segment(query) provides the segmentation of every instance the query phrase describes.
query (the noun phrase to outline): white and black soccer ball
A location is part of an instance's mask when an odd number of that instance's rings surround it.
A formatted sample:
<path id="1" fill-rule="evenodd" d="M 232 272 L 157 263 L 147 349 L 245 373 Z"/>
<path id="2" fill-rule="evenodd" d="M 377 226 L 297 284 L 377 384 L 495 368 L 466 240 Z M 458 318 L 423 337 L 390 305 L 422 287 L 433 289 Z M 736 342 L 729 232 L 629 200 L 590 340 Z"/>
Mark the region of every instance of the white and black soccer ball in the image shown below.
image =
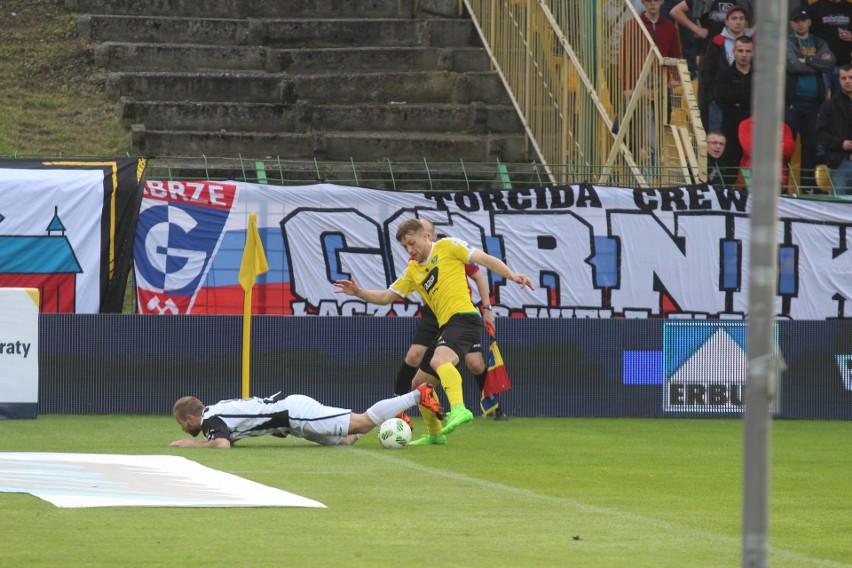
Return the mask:
<path id="1" fill-rule="evenodd" d="M 412 434 L 411 429 L 405 421 L 399 418 L 392 418 L 382 423 L 380 427 L 378 436 L 383 447 L 387 449 L 401 449 L 406 447 L 411 440 Z"/>

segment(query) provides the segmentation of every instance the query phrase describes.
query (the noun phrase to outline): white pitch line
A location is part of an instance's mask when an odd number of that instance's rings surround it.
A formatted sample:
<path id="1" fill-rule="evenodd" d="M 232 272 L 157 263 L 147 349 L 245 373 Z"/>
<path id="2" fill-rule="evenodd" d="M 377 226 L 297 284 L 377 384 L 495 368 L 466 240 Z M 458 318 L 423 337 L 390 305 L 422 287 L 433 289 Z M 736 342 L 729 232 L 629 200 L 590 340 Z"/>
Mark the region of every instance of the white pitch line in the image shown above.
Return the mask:
<path id="1" fill-rule="evenodd" d="M 588 504 L 566 498 L 549 495 L 501 483 L 476 478 L 451 471 L 414 463 L 395 457 L 389 453 L 353 447 L 348 447 L 349 451 L 369 454 L 375 458 L 400 465 L 432 475 L 440 476 L 457 481 L 480 486 L 490 490 L 502 491 L 518 497 L 543 501 L 559 506 L 570 507 L 586 512 L 610 516 L 625 520 L 643 523 L 665 530 L 689 534 L 697 538 L 714 541 L 726 546 L 741 546 L 741 541 L 735 538 L 671 523 L 651 517 Z M 813 565 L 831 568 L 850 568 L 852 565 L 823 559 L 817 559 L 795 552 L 772 547 L 769 553 L 784 559 L 797 562 L 806 562 Z"/>

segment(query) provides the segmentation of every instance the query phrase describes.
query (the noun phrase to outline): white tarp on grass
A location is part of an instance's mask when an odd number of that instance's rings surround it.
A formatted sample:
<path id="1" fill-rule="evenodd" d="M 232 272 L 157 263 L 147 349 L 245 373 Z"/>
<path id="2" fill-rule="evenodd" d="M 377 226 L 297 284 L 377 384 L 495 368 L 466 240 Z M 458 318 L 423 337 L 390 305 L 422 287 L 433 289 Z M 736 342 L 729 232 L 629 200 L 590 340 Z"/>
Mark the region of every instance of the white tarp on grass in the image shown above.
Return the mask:
<path id="1" fill-rule="evenodd" d="M 30 493 L 59 507 L 72 508 L 118 506 L 193 507 L 305 507 L 326 508 L 322 503 L 207 467 L 182 457 L 163 455 L 128 455 L 20 452 L 16 453 L 0 453 L 0 492 Z"/>

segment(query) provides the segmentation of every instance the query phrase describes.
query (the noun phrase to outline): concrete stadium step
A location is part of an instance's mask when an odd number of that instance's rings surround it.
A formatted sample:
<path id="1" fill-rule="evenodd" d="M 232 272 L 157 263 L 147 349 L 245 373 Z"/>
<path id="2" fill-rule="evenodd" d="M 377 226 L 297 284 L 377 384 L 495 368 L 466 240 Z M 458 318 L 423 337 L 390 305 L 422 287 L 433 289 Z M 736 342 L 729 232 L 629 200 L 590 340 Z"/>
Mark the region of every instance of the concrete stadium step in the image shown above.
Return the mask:
<path id="1" fill-rule="evenodd" d="M 78 12 L 78 33 L 96 43 L 95 60 L 109 94 L 121 100 L 122 118 L 131 128 L 134 151 L 150 156 L 270 156 L 292 160 L 392 161 L 526 162 L 530 152 L 522 124 L 499 76 L 492 68 L 472 21 L 459 14 L 459 0 L 65 0 L 67 9 Z"/>
<path id="2" fill-rule="evenodd" d="M 320 47 L 380 47 L 403 46 L 463 47 L 480 44 L 475 28 L 470 20 L 456 18 L 404 19 L 369 19 L 365 18 L 339 19 L 228 19 L 134 16 L 85 14 L 79 17 L 77 24 L 79 34 L 83 37 L 100 42 L 171 43 L 183 43 L 213 45 L 232 45 L 311 48 Z"/>
<path id="3" fill-rule="evenodd" d="M 478 101 L 488 104 L 510 104 L 510 100 L 496 72 L 457 73 L 446 71 L 338 74 L 290 76 L 257 72 L 211 72 L 189 73 L 161 72 L 108 72 L 103 74 L 108 92 L 116 98 L 128 95 L 140 100 L 185 101 L 225 101 L 249 103 L 291 103 L 300 100 L 315 100 L 327 103 L 425 103 L 430 102 L 463 104 Z"/>
<path id="4" fill-rule="evenodd" d="M 67 10 L 80 13 L 155 16 L 179 16 L 209 18 L 301 18 L 334 17 L 339 18 L 360 17 L 367 13 L 376 18 L 402 18 L 411 17 L 417 7 L 419 12 L 447 16 L 457 16 L 458 4 L 456 0 L 229 0 L 64 0 Z"/>
<path id="5" fill-rule="evenodd" d="M 510 105 L 486 105 L 481 103 L 461 104 L 408 104 L 334 105 L 299 103 L 295 104 L 246 104 L 223 102 L 180 102 L 138 101 L 123 96 L 121 101 L 122 119 L 129 125 L 143 123 L 148 130 L 204 131 L 212 124 L 223 132 L 284 132 L 359 131 L 368 123 L 372 130 L 387 132 L 454 132 L 471 134 L 494 133 L 517 133 L 523 128 L 514 107 Z"/>
<path id="6" fill-rule="evenodd" d="M 383 72 L 441 70 L 460 72 L 475 71 L 484 72 L 490 69 L 490 61 L 485 51 L 478 48 L 385 47 L 359 47 L 303 49 L 276 49 L 261 47 L 105 42 L 95 48 L 95 65 L 115 71 L 154 71 L 162 69 L 173 71 L 235 70 L 298 74 L 321 74 L 379 70 Z"/>
<path id="7" fill-rule="evenodd" d="M 168 155 L 177 146 L 189 155 L 222 156 L 242 155 L 262 158 L 277 156 L 287 159 L 295 159 L 313 156 L 321 160 L 373 160 L 383 156 L 399 160 L 421 160 L 426 155 L 431 160 L 456 160 L 461 156 L 470 161 L 489 161 L 498 157 L 505 161 L 525 161 L 527 156 L 526 141 L 524 135 L 500 134 L 470 135 L 462 134 L 349 132 L 295 133 L 246 133 L 150 130 L 141 125 L 132 127 L 133 148 L 147 156 Z"/>

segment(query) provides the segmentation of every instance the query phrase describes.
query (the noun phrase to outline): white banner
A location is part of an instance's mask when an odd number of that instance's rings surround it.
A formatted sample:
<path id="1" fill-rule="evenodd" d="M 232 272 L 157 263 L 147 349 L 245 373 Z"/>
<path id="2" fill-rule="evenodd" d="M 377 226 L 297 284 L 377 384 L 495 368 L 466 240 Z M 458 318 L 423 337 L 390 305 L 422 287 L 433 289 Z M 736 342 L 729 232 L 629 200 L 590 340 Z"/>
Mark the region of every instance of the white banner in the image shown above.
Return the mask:
<path id="1" fill-rule="evenodd" d="M 212 469 L 182 457 L 166 455 L 131 455 L 11 452 L 0 454 L 0 492 L 26 492 L 62 508 L 105 507 L 111 506 L 178 507 L 295 507 L 326 508 L 322 503 L 279 489 L 267 486 L 224 472 Z"/>
<path id="2" fill-rule="evenodd" d="M 271 270 L 259 278 L 255 313 L 281 313 L 299 315 L 414 315 L 420 305 L 403 303 L 380 307 L 334 293 L 333 279 L 354 277 L 363 287 L 384 289 L 401 273 L 409 258 L 394 238 L 397 224 L 413 216 L 432 219 L 439 234 L 461 238 L 488 253 L 504 259 L 513 270 L 530 275 L 538 290 L 523 289 L 491 274 L 495 315 L 529 317 L 744 319 L 747 314 L 749 269 L 749 194 L 704 186 L 647 190 L 578 185 L 515 191 L 424 193 L 398 192 L 328 185 L 283 187 L 231 182 L 147 182 L 136 242 L 137 280 L 140 284 L 140 310 L 146 313 L 240 313 L 224 307 L 232 294 L 241 308 L 237 277 L 249 211 L 258 211 L 258 225 Z M 776 309 L 782 319 L 849 318 L 848 298 L 852 297 L 852 255 L 847 250 L 847 229 L 852 223 L 852 203 L 782 199 L 777 233 L 780 265 Z"/>
<path id="3" fill-rule="evenodd" d="M 82 313 L 98 313 L 100 304 L 101 227 L 104 198 L 104 173 L 99 169 L 0 169 L 0 285 L 34 287 L 42 290 L 46 312 L 68 311 Z"/>
<path id="4" fill-rule="evenodd" d="M 35 411 L 38 400 L 38 330 L 39 296 L 37 289 L 0 288 L 0 416 L 6 415 L 10 417 L 35 417 Z"/>

